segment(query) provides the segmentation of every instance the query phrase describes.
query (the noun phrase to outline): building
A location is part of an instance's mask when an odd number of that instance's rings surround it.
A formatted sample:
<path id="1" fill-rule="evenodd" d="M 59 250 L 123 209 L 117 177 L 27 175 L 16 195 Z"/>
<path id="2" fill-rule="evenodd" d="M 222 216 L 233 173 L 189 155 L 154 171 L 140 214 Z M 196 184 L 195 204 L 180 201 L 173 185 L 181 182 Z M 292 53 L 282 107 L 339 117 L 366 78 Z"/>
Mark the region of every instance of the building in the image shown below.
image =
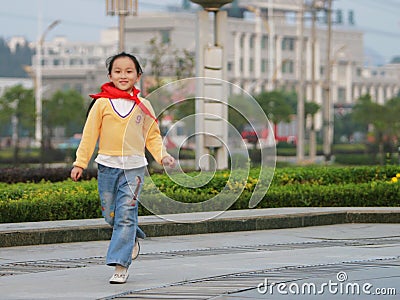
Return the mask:
<path id="1" fill-rule="evenodd" d="M 15 78 L 1 77 L 0 80 L 0 97 L 3 96 L 4 93 L 7 88 L 10 88 L 17 85 L 21 85 L 22 87 L 26 89 L 30 89 L 33 88 L 33 83 L 31 79 L 27 78 Z"/>
<path id="2" fill-rule="evenodd" d="M 242 0 L 242 15 L 228 19 L 228 35 L 227 60 L 228 80 L 251 93 L 279 88 L 289 90 L 297 89 L 301 76 L 304 83 L 304 95 L 307 100 L 322 104 L 326 83 L 327 65 L 331 76 L 331 96 L 334 104 L 351 106 L 359 96 L 369 93 L 376 102 L 382 103 L 400 93 L 400 65 L 395 64 L 376 67 L 364 67 L 363 32 L 341 26 L 333 26 L 331 37 L 331 61 L 327 64 L 327 24 L 316 23 L 315 38 L 315 47 L 313 52 L 313 31 L 309 21 L 305 21 L 303 34 L 301 31 L 303 17 L 309 19 L 310 15 L 309 8 L 303 6 L 303 0 L 279 0 L 268 1 Z M 108 80 L 104 63 L 105 59 L 117 51 L 118 33 L 116 27 L 102 33 L 102 41 L 98 44 L 71 43 L 62 38 L 44 43 L 42 66 L 44 93 L 45 97 L 58 89 L 74 88 L 85 95 L 95 92 L 103 82 Z M 169 12 L 126 17 L 125 29 L 126 50 L 137 55 L 145 68 L 145 74 L 151 74 L 151 67 L 149 61 L 149 40 L 155 37 L 172 51 L 165 56 L 171 67 L 165 70 L 163 76 L 174 77 L 174 68 L 180 68 L 172 61 L 174 49 L 186 49 L 194 53 L 196 25 L 194 12 Z M 300 35 L 303 35 L 303 51 L 300 52 Z M 322 126 L 320 117 L 316 128 Z M 301 59 L 303 68 L 297 68 Z M 33 71 L 35 67 L 35 58 L 33 58 Z M 312 93 L 313 82 L 316 88 Z M 312 67 L 315 71 L 313 80 Z M 304 17 L 301 9 L 305 9 Z"/>
<path id="3" fill-rule="evenodd" d="M 117 51 L 117 45 L 112 42 L 106 42 L 94 43 L 70 42 L 64 37 L 57 37 L 52 40 L 44 42 L 42 48 L 42 78 L 43 94 L 44 98 L 49 97 L 58 90 L 66 90 L 73 89 L 78 91 L 84 96 L 94 92 L 98 91 L 102 83 L 108 81 L 105 63 L 105 59 L 113 54 Z M 36 55 L 32 59 L 32 67 L 27 71 L 34 81 L 36 74 Z"/>

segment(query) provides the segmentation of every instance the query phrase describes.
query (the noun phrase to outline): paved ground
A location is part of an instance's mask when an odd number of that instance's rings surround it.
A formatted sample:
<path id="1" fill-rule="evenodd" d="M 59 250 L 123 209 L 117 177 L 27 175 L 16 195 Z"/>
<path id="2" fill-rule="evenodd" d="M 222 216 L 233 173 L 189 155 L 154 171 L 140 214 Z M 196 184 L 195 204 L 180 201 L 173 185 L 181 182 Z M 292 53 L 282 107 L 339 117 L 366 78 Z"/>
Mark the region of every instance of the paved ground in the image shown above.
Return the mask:
<path id="1" fill-rule="evenodd" d="M 148 238 L 142 242 L 142 253 L 130 268 L 130 277 L 125 285 L 109 285 L 108 280 L 114 270 L 103 263 L 108 241 L 98 241 L 0 248 L 0 299 L 188 299 L 288 299 L 398 299 L 400 292 L 400 224 L 340 224 L 336 225 L 281 229 L 156 237 Z M 378 293 L 394 294 L 398 295 L 378 295 Z"/>

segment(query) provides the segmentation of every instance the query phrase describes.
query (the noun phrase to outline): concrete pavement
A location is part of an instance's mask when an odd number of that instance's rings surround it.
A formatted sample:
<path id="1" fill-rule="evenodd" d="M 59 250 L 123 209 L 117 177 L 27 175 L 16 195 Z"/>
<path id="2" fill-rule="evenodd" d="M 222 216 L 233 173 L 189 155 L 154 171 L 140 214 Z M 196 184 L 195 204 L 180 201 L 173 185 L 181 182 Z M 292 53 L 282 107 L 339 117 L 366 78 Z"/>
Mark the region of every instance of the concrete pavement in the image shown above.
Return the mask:
<path id="1" fill-rule="evenodd" d="M 147 229 L 155 228 L 154 223 L 171 228 L 182 228 L 182 235 L 169 234 L 153 235 L 141 242 L 141 256 L 131 265 L 129 281 L 123 285 L 111 285 L 107 282 L 114 269 L 103 264 L 108 244 L 107 240 L 6 247 L 0 248 L 0 299 L 14 300 L 21 299 L 235 299 L 279 299 L 283 298 L 320 299 L 397 299 L 400 292 L 400 225 L 395 220 L 399 213 L 399 208 L 384 208 L 368 209 L 308 208 L 303 210 L 292 209 L 253 210 L 237 212 L 228 212 L 211 219 L 204 220 L 205 215 L 182 215 L 179 223 L 149 219 L 140 220 L 149 222 Z M 15 225 L 2 225 L 3 235 L 33 230 L 27 223 Z M 38 223 L 35 230 L 48 231 L 61 229 L 64 224 L 58 223 Z M 349 221 L 371 220 L 378 215 L 385 216 L 386 223 L 354 223 Z M 332 216 L 347 221 L 334 225 L 322 224 L 335 221 Z M 277 226 L 281 223 L 280 229 L 264 230 L 261 226 Z M 229 230 L 229 224 L 233 226 L 244 225 L 239 231 Z M 198 234 L 199 228 L 218 232 Z M 198 223 L 205 227 L 193 226 L 195 232 L 190 232 L 190 226 Z M 82 226 L 87 220 L 75 222 Z M 213 226 L 223 226 L 219 231 Z"/>
<path id="2" fill-rule="evenodd" d="M 226 232 L 275 229 L 314 226 L 351 223 L 400 223 L 400 207 L 304 207 L 300 208 L 280 208 L 236 210 L 221 212 L 205 212 L 155 216 L 139 216 L 139 223 L 148 236 L 154 237 L 159 236 L 179 235 Z M 88 220 L 75 220 L 0 224 L 0 247 L 24 246 L 29 245 L 58 243 L 107 240 L 111 237 L 111 228 L 101 219 L 90 219 Z"/>
<path id="3" fill-rule="evenodd" d="M 19 299 L 203 299 L 275 299 L 301 297 L 305 299 L 397 299 L 395 295 L 377 296 L 377 290 L 385 288 L 387 293 L 400 293 L 400 241 L 398 224 L 343 224 L 323 226 L 283 229 L 146 238 L 143 242 L 141 256 L 131 265 L 129 281 L 123 285 L 111 285 L 107 282 L 114 269 L 103 265 L 108 242 L 100 241 L 0 248 L 0 299 L 14 300 Z M 356 283 L 361 287 L 372 285 L 366 291 L 376 295 L 367 295 L 361 291 L 357 296 L 352 290 Z M 313 284 L 321 294 L 309 295 L 308 288 Z M 345 285 L 342 292 L 333 290 L 341 283 Z M 339 274 L 348 279 L 339 282 Z M 265 281 L 269 284 L 269 290 L 264 287 Z M 278 289 L 279 283 L 287 286 Z M 331 292 L 327 287 L 331 280 Z"/>

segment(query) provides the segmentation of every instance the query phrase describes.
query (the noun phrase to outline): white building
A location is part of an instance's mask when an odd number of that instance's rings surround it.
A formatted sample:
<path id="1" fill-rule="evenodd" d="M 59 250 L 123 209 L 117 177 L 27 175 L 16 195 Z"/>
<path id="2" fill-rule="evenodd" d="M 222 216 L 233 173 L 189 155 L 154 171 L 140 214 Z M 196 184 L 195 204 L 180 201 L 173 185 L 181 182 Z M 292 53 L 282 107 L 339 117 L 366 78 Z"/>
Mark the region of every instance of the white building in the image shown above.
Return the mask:
<path id="1" fill-rule="evenodd" d="M 1 77 L 0 80 L 0 97 L 3 95 L 7 88 L 9 88 L 13 87 L 17 85 L 20 85 L 26 89 L 32 89 L 33 87 L 33 83 L 31 79 L 27 78 L 15 78 Z"/>
<path id="2" fill-rule="evenodd" d="M 305 99 L 321 104 L 324 96 L 324 82 L 326 73 L 327 45 L 327 25 L 317 24 L 316 32 L 314 61 L 315 67 L 315 99 L 311 99 L 312 69 L 313 64 L 311 30 L 309 22 L 305 24 L 303 53 L 299 52 L 300 23 L 300 10 L 303 0 L 273 0 L 273 9 L 268 13 L 269 1 L 246 0 L 239 3 L 244 3 L 255 12 L 252 18 L 228 18 L 228 27 L 227 68 L 229 81 L 240 86 L 250 93 L 279 88 L 289 90 L 297 88 L 300 76 L 304 78 Z M 333 103 L 337 105 L 352 105 L 360 95 L 369 93 L 376 102 L 383 103 L 400 92 L 400 65 L 387 65 L 380 67 L 364 67 L 363 33 L 357 30 L 333 26 L 331 44 L 331 90 Z M 117 52 L 118 29 L 114 28 L 102 33 L 102 43 L 96 44 L 71 43 L 62 38 L 45 43 L 42 63 L 43 85 L 48 86 L 45 96 L 59 89 L 73 88 L 86 95 L 97 91 L 102 83 L 108 80 L 104 63 L 106 58 Z M 195 52 L 196 15 L 186 12 L 170 12 L 126 17 L 125 38 L 126 50 L 136 55 L 145 67 L 145 77 L 150 73 L 149 56 L 149 40 L 156 37 L 172 49 L 185 49 Z M 165 75 L 170 77 L 174 75 L 172 70 L 179 67 L 174 65 Z M 303 67 L 300 71 L 297 66 L 302 56 Z M 35 58 L 33 58 L 33 68 L 35 68 Z"/>

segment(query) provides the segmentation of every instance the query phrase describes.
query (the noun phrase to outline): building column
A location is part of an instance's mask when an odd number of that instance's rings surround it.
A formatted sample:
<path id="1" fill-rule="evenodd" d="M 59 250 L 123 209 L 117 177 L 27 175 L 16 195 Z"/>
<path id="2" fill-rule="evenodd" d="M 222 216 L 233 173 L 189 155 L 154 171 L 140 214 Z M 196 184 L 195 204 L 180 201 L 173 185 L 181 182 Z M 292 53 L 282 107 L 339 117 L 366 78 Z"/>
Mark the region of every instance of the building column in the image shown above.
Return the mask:
<path id="1" fill-rule="evenodd" d="M 320 44 L 319 40 L 316 40 L 315 45 L 315 81 L 316 79 L 315 86 L 316 90 L 315 93 L 315 97 L 314 101 L 318 104 L 322 106 L 322 96 L 323 90 L 320 70 L 321 68 L 321 51 Z M 322 118 L 321 121 L 322 123 Z M 318 128 L 320 127 L 315 127 Z"/>
<path id="2" fill-rule="evenodd" d="M 278 35 L 277 34 L 275 41 L 275 60 L 271 63 L 273 63 L 274 74 L 275 72 L 277 76 L 275 77 L 280 78 L 282 77 L 281 72 L 282 74 L 281 69 L 279 64 L 281 64 L 282 60 L 282 46 L 281 48 L 282 42 L 282 36 Z"/>
<path id="3" fill-rule="evenodd" d="M 375 86 L 373 85 L 371 85 L 369 89 L 369 93 L 371 96 L 372 101 L 377 103 L 376 90 Z"/>
<path id="4" fill-rule="evenodd" d="M 336 63 L 335 62 L 332 66 L 331 85 L 331 94 L 332 104 L 338 103 L 338 64 Z"/>
<path id="5" fill-rule="evenodd" d="M 248 79 L 250 75 L 249 71 L 250 63 L 250 38 L 251 34 L 250 33 L 246 33 L 244 34 L 243 51 L 243 56 L 242 54 L 243 60 L 243 69 L 242 76 L 245 78 L 243 79 Z"/>
<path id="6" fill-rule="evenodd" d="M 261 57 L 261 47 L 262 31 L 261 29 L 262 25 L 262 21 L 261 17 L 260 17 L 256 19 L 256 29 L 254 37 L 254 75 L 257 81 L 261 78 L 261 66 L 262 62 Z"/>
<path id="7" fill-rule="evenodd" d="M 352 84 L 353 80 L 352 69 L 352 63 L 350 62 L 348 62 L 346 66 L 346 78 L 345 85 L 346 93 L 345 98 L 345 103 L 351 103 L 353 102 L 352 95 Z"/>
<path id="8" fill-rule="evenodd" d="M 355 102 L 360 96 L 360 87 L 357 85 L 354 86 L 353 97 L 353 102 Z"/>
<path id="9" fill-rule="evenodd" d="M 382 105 L 385 103 L 384 94 L 383 86 L 380 84 L 377 88 L 377 103 L 378 103 Z"/>
<path id="10" fill-rule="evenodd" d="M 387 86 L 386 89 L 386 95 L 387 99 L 391 99 L 393 97 L 392 90 L 391 86 Z"/>
<path id="11" fill-rule="evenodd" d="M 241 77 L 240 64 L 240 60 L 242 53 L 241 45 L 240 43 L 242 35 L 240 32 L 235 32 L 234 35 L 234 78 L 237 79 Z"/>
<path id="12" fill-rule="evenodd" d="M 364 83 L 361 88 L 361 95 L 359 96 L 363 96 L 367 94 L 368 93 L 368 89 L 366 85 Z"/>
<path id="13" fill-rule="evenodd" d="M 305 53 L 306 51 L 305 60 L 303 64 L 305 71 L 305 77 L 306 81 L 311 81 L 312 79 L 312 58 L 313 60 L 312 53 L 312 43 L 310 39 L 307 39 L 306 42 L 306 46 Z"/>
<path id="14" fill-rule="evenodd" d="M 400 87 L 398 86 L 394 86 L 393 89 L 393 95 L 398 95 L 400 92 Z"/>

